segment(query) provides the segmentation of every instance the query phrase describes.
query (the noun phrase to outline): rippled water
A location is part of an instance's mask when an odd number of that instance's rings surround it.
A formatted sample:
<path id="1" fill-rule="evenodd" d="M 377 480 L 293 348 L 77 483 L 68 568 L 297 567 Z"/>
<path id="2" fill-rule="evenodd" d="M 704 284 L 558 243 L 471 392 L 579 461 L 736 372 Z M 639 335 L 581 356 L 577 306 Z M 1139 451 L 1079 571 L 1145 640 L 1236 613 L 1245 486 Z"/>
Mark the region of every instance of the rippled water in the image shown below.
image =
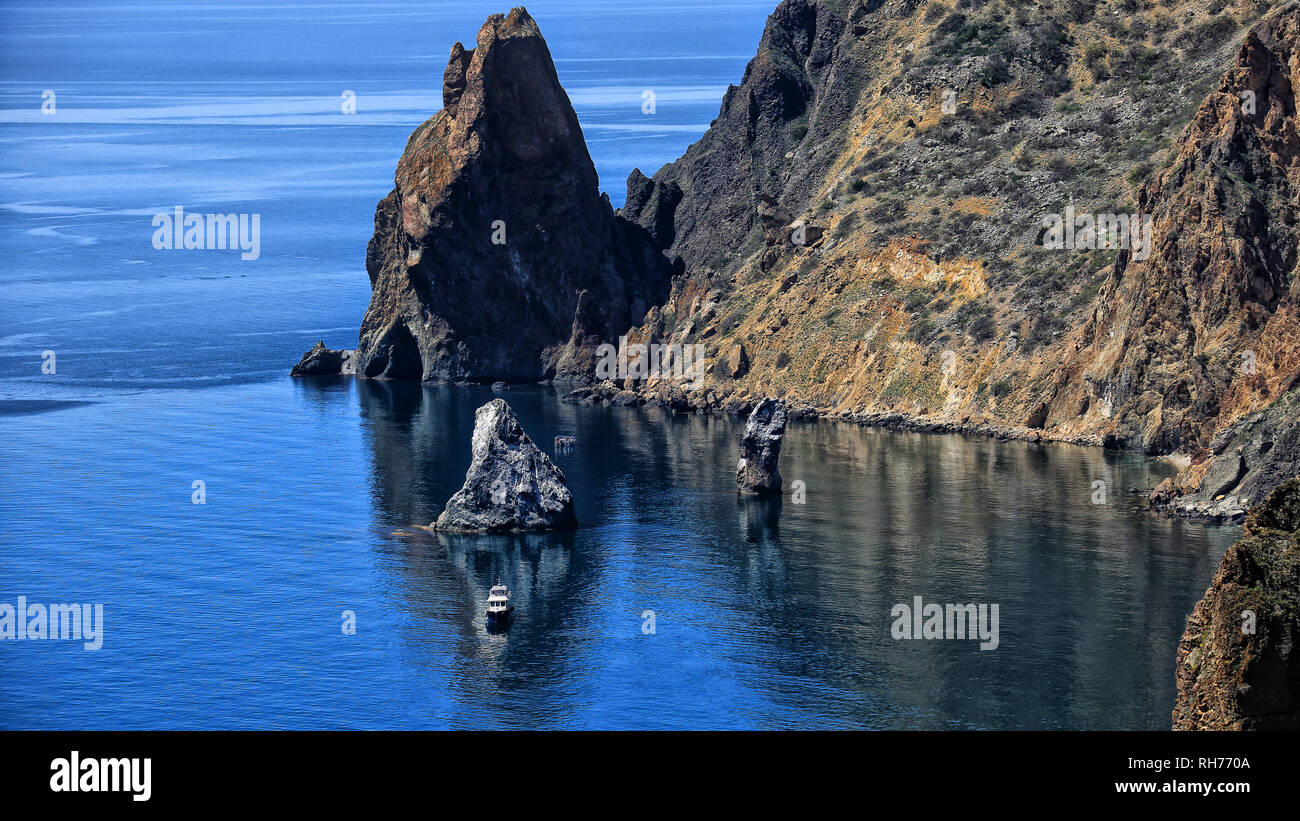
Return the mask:
<path id="1" fill-rule="evenodd" d="M 804 504 L 738 498 L 733 487 L 739 426 L 731 420 L 566 405 L 538 386 L 501 393 L 540 444 L 571 431 L 580 445 L 556 458 L 572 482 L 582 526 L 574 535 L 506 538 L 434 536 L 408 528 L 431 521 L 464 478 L 474 409 L 493 395 L 489 390 L 288 378 L 287 369 L 316 339 L 351 347 L 370 292 L 362 264 L 374 212 L 410 130 L 438 106 L 443 61 L 453 39 L 468 41 L 495 2 L 282 2 L 273 4 L 0 4 L 0 478 L 0 602 L 103 603 L 107 630 L 102 650 L 87 653 L 78 642 L 0 641 L 0 728 L 665 727 L 888 727 L 1163 728 L 1173 701 L 1173 652 L 1185 618 L 1235 531 L 1156 519 L 1126 489 L 1151 485 L 1164 470 L 1131 454 L 816 425 L 791 425 L 781 462 L 787 481 L 806 483 Z M 604 185 L 617 204 L 630 167 L 653 170 L 703 133 L 728 82 L 738 82 L 774 0 L 678 5 L 547 0 L 531 4 L 578 112 Z M 179 203 L 191 211 L 261 213 L 262 256 L 153 250 L 151 215 Z M 928 602 L 999 604 L 1000 647 L 985 653 L 970 641 L 894 641 L 889 609 L 918 595 Z M 519 618 L 506 634 L 488 634 L 482 614 L 487 588 L 499 577 L 515 590 Z M 57 91 L 57 115 L 39 114 L 42 90 Z M 341 90 L 356 91 L 357 114 L 338 111 Z M 657 114 L 641 114 L 643 89 L 658 91 Z M 205 482 L 206 504 L 191 504 L 194 481 Z M 44 351 L 57 354 L 56 373 L 41 372 Z M 356 635 L 340 630 L 347 610 L 356 613 Z"/>

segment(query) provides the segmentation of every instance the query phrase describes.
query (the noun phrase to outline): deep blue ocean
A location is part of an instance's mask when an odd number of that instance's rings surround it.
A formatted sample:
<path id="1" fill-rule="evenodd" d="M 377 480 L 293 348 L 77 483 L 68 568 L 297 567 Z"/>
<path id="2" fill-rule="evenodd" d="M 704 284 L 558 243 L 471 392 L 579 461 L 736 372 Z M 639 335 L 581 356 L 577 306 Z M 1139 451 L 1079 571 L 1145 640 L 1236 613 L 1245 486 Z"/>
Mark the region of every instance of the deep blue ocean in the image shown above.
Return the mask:
<path id="1" fill-rule="evenodd" d="M 480 2 L 0 3 L 0 541 L 0 602 L 102 603 L 104 646 L 89 652 L 77 641 L 0 640 L 0 729 L 457 728 L 1168 728 L 1176 639 L 1236 531 L 1156 518 L 1127 489 L 1151 486 L 1171 469 L 1128 453 L 793 423 L 781 459 L 787 482 L 805 482 L 804 503 L 739 499 L 733 489 L 740 425 L 732 420 L 563 404 L 548 388 L 438 388 L 337 379 L 291 380 L 287 370 L 316 340 L 351 348 L 370 292 L 363 264 L 374 213 L 410 131 L 441 106 L 441 75 L 453 41 L 470 43 L 486 15 L 509 8 Z M 754 51 L 773 0 L 698 3 L 559 0 L 530 3 L 578 113 L 604 188 L 618 206 L 633 166 L 650 174 L 701 135 Z M 495 395 L 507 398 L 536 442 L 573 432 L 580 445 L 555 457 L 573 487 L 582 528 L 569 536 L 455 537 L 411 530 L 432 520 L 465 477 L 474 409 Z M 188 211 L 260 214 L 260 253 L 155 250 L 151 217 L 180 205 Z M 998 604 L 1000 645 L 988 652 L 969 640 L 894 640 L 890 608 L 918 596 L 927 602 Z M 518 617 L 507 633 L 485 630 L 483 600 L 497 577 L 514 590 Z M 656 113 L 642 113 L 643 91 L 655 91 Z M 345 610 L 355 614 L 355 634 L 342 630 Z"/>

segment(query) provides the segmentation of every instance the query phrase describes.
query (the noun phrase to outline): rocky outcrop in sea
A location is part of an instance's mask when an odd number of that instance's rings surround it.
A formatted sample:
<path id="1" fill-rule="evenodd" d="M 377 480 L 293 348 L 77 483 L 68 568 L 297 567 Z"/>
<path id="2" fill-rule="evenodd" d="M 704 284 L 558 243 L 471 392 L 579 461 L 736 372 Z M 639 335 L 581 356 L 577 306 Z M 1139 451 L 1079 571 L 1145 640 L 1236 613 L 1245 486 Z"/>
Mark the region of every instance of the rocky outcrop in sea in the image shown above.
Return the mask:
<path id="1" fill-rule="evenodd" d="M 574 110 L 558 79 L 548 48 L 534 19 L 522 7 L 487 19 L 471 49 L 455 43 L 443 77 L 443 108 L 413 132 L 399 162 L 393 191 L 379 203 L 365 261 L 373 292 L 360 329 L 357 366 L 360 376 L 445 382 L 529 381 L 590 378 L 596 365 L 595 347 L 612 341 L 666 298 L 671 269 L 644 229 L 615 215 L 607 196 L 603 195 Z"/>
<path id="2" fill-rule="evenodd" d="M 344 373 L 348 368 L 350 358 L 354 356 L 356 352 L 343 350 L 335 350 L 327 348 L 323 340 L 317 342 L 315 346 L 303 355 L 300 361 L 291 370 L 290 376 L 338 375 Z"/>
<path id="3" fill-rule="evenodd" d="M 1226 551 L 1210 588 L 1191 614 L 1177 652 L 1177 697 L 1173 715 L 1174 730 L 1300 730 L 1300 478 L 1292 478 L 1275 488 L 1264 501 L 1248 513 L 1243 537 Z"/>
<path id="4" fill-rule="evenodd" d="M 742 492 L 757 494 L 779 494 L 782 488 L 782 478 L 779 471 L 778 462 L 787 419 L 786 409 L 782 400 L 767 398 L 760 402 L 749 416 L 741 442 L 741 454 L 737 469 L 737 484 Z"/>
<path id="5" fill-rule="evenodd" d="M 573 498 L 564 475 L 524 432 L 514 412 L 503 399 L 495 399 L 477 409 L 472 440 L 472 460 L 463 486 L 449 500 L 444 510 L 431 526 L 435 530 L 469 532 L 508 532 L 573 529 L 577 524 Z"/>

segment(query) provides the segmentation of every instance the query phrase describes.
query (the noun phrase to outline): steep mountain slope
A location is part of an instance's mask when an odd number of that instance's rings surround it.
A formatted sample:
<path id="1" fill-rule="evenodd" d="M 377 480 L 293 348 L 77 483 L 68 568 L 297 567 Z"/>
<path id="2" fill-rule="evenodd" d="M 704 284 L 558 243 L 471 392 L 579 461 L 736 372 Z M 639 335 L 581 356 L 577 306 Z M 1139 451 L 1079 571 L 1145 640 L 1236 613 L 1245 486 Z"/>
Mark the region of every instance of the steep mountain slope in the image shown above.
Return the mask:
<path id="1" fill-rule="evenodd" d="M 704 384 L 684 397 L 694 407 L 743 409 L 761 395 L 785 396 L 805 412 L 878 423 L 990 431 L 1203 455 L 1215 431 L 1280 396 L 1297 375 L 1294 187 L 1297 179 L 1293 82 L 1297 11 L 1292 3 L 1261 23 L 1266 7 L 1254 3 L 1020 2 L 898 3 L 786 0 L 774 13 L 741 85 L 728 91 L 716 124 L 684 157 L 649 178 L 633 173 L 624 214 L 644 226 L 687 269 L 669 300 L 632 335 L 639 342 L 705 343 L 713 366 Z M 1071 214 L 1136 216 L 1139 228 L 1128 248 L 1045 248 L 1047 219 Z M 604 388 L 638 387 L 648 397 L 663 396 L 664 386 L 652 381 Z M 1249 350 L 1253 373 L 1239 366 Z"/>
<path id="2" fill-rule="evenodd" d="M 1300 78 L 1300 12 L 1294 6 L 1249 31 L 1234 62 L 1176 144 L 1171 165 L 1138 191 L 1137 209 L 1154 215 L 1154 248 L 1148 260 L 1134 261 L 1132 252 L 1120 250 L 1082 337 L 1083 348 L 1067 361 L 1047 423 L 1098 430 L 1153 452 L 1203 451 L 1217 430 L 1278 397 L 1300 378 L 1300 281 L 1295 277 L 1297 208 L 1300 204 L 1300 137 L 1297 133 L 1295 87 Z M 1106 421 L 1079 419 L 1073 411 L 1082 402 L 1101 400 L 1114 409 Z"/>

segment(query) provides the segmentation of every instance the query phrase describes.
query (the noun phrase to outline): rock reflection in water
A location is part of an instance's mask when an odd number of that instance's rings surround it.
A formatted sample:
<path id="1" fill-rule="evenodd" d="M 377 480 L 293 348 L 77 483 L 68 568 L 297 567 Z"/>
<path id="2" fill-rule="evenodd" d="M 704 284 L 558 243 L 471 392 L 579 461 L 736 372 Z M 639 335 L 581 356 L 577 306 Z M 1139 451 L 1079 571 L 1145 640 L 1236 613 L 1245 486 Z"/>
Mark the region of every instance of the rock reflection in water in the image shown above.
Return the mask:
<path id="1" fill-rule="evenodd" d="M 743 420 L 672 414 L 649 408 L 582 407 L 561 403 L 550 389 L 527 387 L 502 392 L 533 441 L 549 444 L 560 432 L 577 435 L 578 446 L 551 454 L 573 488 L 581 528 L 574 533 L 497 536 L 416 533 L 399 540 L 402 594 L 420 614 L 404 643 L 417 663 L 448 672 L 455 713 L 464 726 L 770 727 L 1165 727 L 1173 693 L 1172 658 L 1182 622 L 1233 533 L 1155 517 L 1127 489 L 1154 485 L 1164 470 L 1140 456 L 1080 448 L 883 431 L 820 423 L 790 425 L 780 461 L 788 493 L 772 499 L 738 497 L 734 477 Z M 377 528 L 391 530 L 430 523 L 464 479 L 475 409 L 494 395 L 490 389 L 358 382 Z M 991 653 L 963 641 L 894 641 L 890 608 L 920 594 L 927 602 L 999 604 L 1001 644 Z M 487 590 L 498 577 L 512 589 L 517 617 L 508 632 L 488 634 L 483 611 Z M 643 613 L 654 613 L 655 632 L 643 632 Z"/>

